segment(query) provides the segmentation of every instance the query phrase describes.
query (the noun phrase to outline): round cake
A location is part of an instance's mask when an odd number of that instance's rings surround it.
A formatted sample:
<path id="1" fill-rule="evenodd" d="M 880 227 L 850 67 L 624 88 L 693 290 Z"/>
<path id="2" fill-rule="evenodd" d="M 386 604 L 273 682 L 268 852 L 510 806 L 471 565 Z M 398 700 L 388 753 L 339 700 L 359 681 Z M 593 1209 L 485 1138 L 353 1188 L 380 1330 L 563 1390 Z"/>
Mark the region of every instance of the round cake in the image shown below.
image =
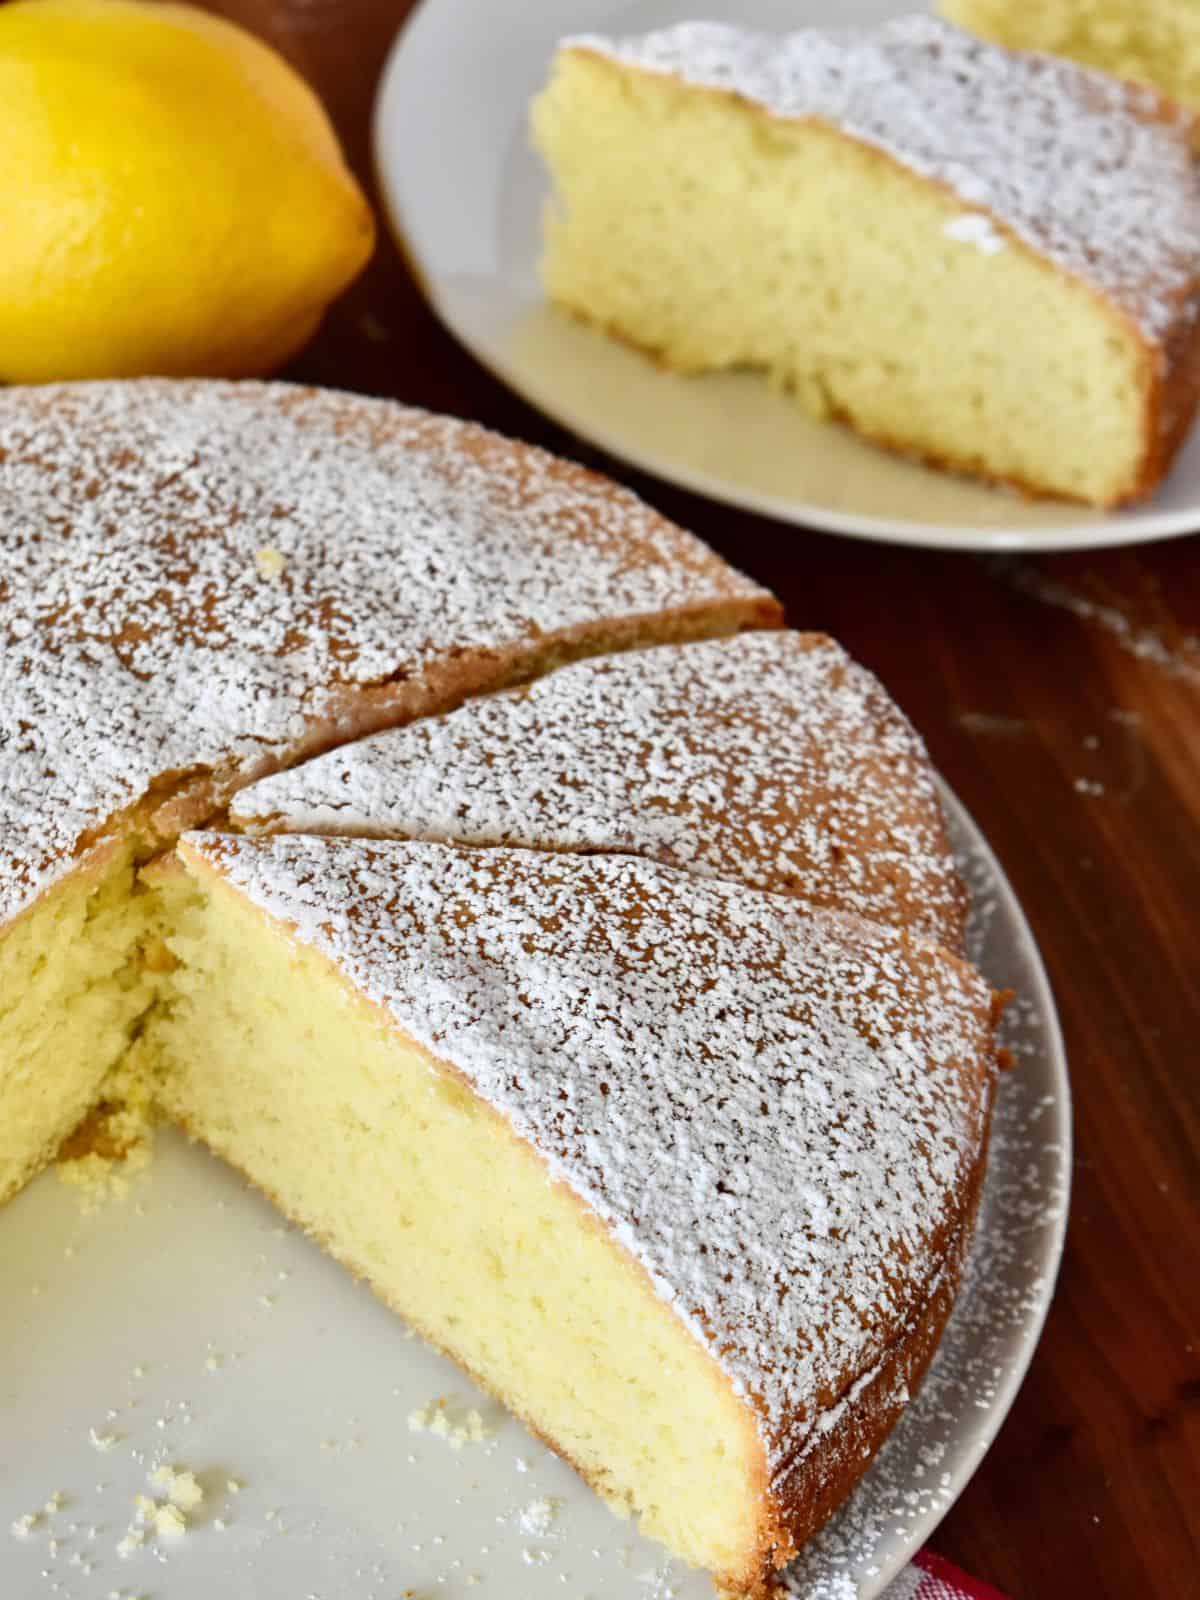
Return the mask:
<path id="1" fill-rule="evenodd" d="M 482 429 L 382 402 L 274 385 L 150 381 L 0 392 L 0 616 L 0 1199 L 29 1180 L 94 1110 L 136 1092 L 222 1154 L 572 1461 L 599 1493 L 732 1594 L 757 1595 L 865 1471 L 929 1361 L 953 1303 L 982 1185 L 996 1063 L 994 995 L 961 954 L 965 906 L 923 746 L 880 687 L 828 639 L 787 633 L 775 599 L 616 485 Z"/>

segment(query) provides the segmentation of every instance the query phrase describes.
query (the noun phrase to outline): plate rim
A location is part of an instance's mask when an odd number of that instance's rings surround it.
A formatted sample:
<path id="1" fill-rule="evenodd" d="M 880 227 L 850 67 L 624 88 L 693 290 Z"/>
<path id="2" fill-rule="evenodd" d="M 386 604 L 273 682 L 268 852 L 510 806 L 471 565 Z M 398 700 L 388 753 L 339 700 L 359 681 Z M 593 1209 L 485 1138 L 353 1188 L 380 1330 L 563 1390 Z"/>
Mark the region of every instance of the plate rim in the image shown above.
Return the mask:
<path id="1" fill-rule="evenodd" d="M 1061 1206 L 1051 1222 L 1043 1248 L 1046 1264 L 1043 1288 L 1023 1330 L 1020 1354 L 1007 1369 L 985 1426 L 986 1442 L 975 1464 L 934 1519 L 935 1527 L 965 1489 L 1006 1421 L 1038 1348 L 1057 1289 L 1069 1225 L 1074 1163 L 1074 1111 L 1066 1044 L 1055 996 L 1042 953 L 1020 900 L 984 831 L 947 781 L 935 771 L 939 800 L 954 824 L 970 837 L 972 849 L 985 864 L 995 888 L 1004 897 L 1006 915 L 1014 926 L 1034 981 L 1036 1009 L 1046 1041 L 1045 1056 L 1061 1100 L 1061 1125 L 1055 1176 L 1061 1188 Z"/>
<path id="2" fill-rule="evenodd" d="M 487 372 L 547 418 L 580 439 L 661 482 L 696 493 L 719 504 L 763 516 L 807 532 L 901 546 L 985 554 L 1083 551 L 1151 543 L 1200 533 L 1200 502 L 1192 509 L 1159 510 L 1131 508 L 1126 516 L 1080 507 L 1081 521 L 1041 527 L 979 527 L 956 523 L 938 524 L 828 508 L 731 482 L 701 468 L 664 459 L 602 423 L 595 423 L 575 405 L 547 393 L 545 386 L 474 333 L 440 289 L 439 278 L 415 245 L 392 166 L 392 145 L 388 132 L 394 106 L 404 98 L 402 78 L 408 46 L 431 14 L 451 5 L 454 0 L 419 0 L 401 24 L 391 44 L 377 86 L 370 119 L 370 156 L 385 217 L 403 262 L 439 323 Z M 1049 506 L 1070 508 L 1070 502 L 1048 501 Z"/>

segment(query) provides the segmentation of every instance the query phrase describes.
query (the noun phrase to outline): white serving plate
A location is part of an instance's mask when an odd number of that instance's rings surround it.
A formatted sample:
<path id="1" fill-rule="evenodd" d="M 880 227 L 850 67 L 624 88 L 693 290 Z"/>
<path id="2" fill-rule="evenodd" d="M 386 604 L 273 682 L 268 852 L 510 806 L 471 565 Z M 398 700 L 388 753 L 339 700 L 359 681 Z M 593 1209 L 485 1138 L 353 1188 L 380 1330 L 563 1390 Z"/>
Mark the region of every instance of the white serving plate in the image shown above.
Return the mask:
<path id="1" fill-rule="evenodd" d="M 710 1581 L 673 1563 L 602 1506 L 569 1470 L 431 1350 L 225 1166 L 169 1132 L 129 1197 L 84 1217 L 75 1193 L 46 1173 L 0 1213 L 0 1593 L 7 1600 L 97 1600 L 112 1593 L 151 1600 L 397 1600 L 403 1595 L 490 1600 L 712 1600 Z M 970 1476 L 1004 1418 L 1032 1354 L 1050 1299 L 1065 1227 L 1070 1161 L 1069 1086 L 1054 1004 L 1028 925 L 985 842 L 952 796 L 947 796 L 954 836 L 975 896 L 974 951 L 992 982 L 1018 991 L 1009 1037 L 1021 1065 L 1001 1086 L 991 1162 L 968 1284 L 926 1382 L 857 1492 L 795 1569 L 795 1589 L 812 1600 L 874 1597 L 926 1538 Z M 191 1531 L 174 1543 L 155 1539 L 126 1559 L 116 1552 L 150 1468 L 160 1460 L 196 1471 L 208 1498 Z M 409 1414 L 440 1394 L 479 1408 L 496 1433 L 456 1452 L 442 1439 L 408 1429 Z M 66 1502 L 22 1540 L 9 1526 L 60 1491 Z M 521 1511 L 547 1497 L 558 1503 L 549 1529 L 521 1525 Z M 97 1451 L 88 1430 L 115 1442 Z"/>
<path id="2" fill-rule="evenodd" d="M 477 359 L 544 413 L 595 445 L 659 476 L 732 505 L 839 534 L 947 549 L 1051 551 L 1136 543 L 1200 530 L 1200 429 L 1194 429 L 1169 478 L 1148 506 L 1108 514 L 1022 498 L 938 472 L 876 449 L 842 428 L 813 421 L 792 401 L 746 373 L 683 379 L 545 305 L 537 280 L 540 216 L 551 189 L 525 133 L 528 101 L 544 81 L 555 43 L 563 34 L 590 29 L 637 31 L 697 16 L 780 30 L 807 24 L 870 23 L 922 8 L 915 0 L 564 0 L 423 0 L 398 40 L 384 76 L 375 112 L 375 151 L 381 186 L 394 228 L 437 316 Z"/>

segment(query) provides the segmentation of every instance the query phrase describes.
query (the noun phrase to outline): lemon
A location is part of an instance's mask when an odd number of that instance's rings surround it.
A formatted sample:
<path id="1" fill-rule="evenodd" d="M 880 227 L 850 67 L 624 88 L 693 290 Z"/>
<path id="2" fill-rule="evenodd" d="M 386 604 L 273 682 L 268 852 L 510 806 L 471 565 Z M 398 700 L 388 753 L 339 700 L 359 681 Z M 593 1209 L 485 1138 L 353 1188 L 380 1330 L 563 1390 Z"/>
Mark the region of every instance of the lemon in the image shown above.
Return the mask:
<path id="1" fill-rule="evenodd" d="M 370 209 L 345 165 L 332 127 L 314 93 L 278 55 L 238 27 L 186 6 L 123 0 L 21 0 L 0 7 L 0 380 L 14 382 L 151 373 L 237 376 L 263 373 L 280 364 L 310 336 L 329 301 L 359 272 L 373 248 L 374 226 Z"/>

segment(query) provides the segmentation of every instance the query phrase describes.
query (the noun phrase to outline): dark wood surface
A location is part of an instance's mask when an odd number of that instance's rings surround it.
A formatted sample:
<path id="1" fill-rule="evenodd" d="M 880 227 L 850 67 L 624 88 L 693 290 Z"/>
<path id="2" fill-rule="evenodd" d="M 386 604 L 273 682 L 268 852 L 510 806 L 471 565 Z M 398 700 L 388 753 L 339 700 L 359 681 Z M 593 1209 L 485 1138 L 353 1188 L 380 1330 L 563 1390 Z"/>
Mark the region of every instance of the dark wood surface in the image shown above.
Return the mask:
<path id="1" fill-rule="evenodd" d="M 1044 1338 L 1005 1428 L 933 1541 L 942 1553 L 1021 1600 L 1200 1596 L 1200 693 L 1200 539 L 1180 539 L 1123 551 L 996 559 L 858 543 L 730 511 L 607 461 L 508 394 L 438 327 L 383 229 L 374 261 L 288 375 L 402 399 L 475 419 L 609 470 L 780 594 L 793 624 L 830 631 L 879 674 L 925 736 L 936 763 L 988 835 L 1023 901 L 1047 962 L 1065 1026 L 1075 1100 L 1075 1187 L 1065 1260 Z M 367 133 L 374 88 L 385 53 L 408 8 L 404 0 L 226 0 L 215 8 L 251 27 L 287 54 L 322 94 L 360 176 L 371 182 Z"/>

